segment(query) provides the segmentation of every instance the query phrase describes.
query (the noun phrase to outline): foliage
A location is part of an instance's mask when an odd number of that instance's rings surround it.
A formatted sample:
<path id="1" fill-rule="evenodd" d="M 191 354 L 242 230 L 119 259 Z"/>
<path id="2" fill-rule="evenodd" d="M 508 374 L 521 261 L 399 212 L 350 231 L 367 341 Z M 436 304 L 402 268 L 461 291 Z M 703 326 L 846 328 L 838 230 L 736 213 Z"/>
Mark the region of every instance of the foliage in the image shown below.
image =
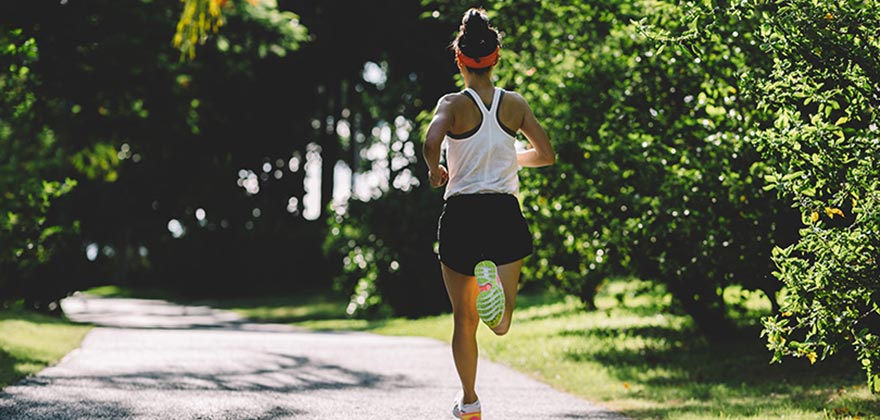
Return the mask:
<path id="1" fill-rule="evenodd" d="M 27 94 L 39 99 L 39 112 L 30 113 L 40 127 L 49 127 L 54 146 L 38 149 L 48 154 L 37 162 L 54 168 L 55 179 L 73 178 L 79 187 L 57 201 L 47 216 L 47 226 L 80 226 L 79 234 L 66 237 L 53 256 L 26 279 L 12 297 L 40 301 L 44 306 L 74 290 L 109 281 L 211 294 L 242 289 L 236 284 L 247 280 L 250 291 L 305 288 L 324 282 L 320 242 L 323 226 L 303 219 L 300 205 L 288 211 L 291 196 L 302 203 L 305 152 L 313 107 L 307 94 L 315 89 L 308 70 L 297 73 L 294 60 L 281 61 L 306 39 L 305 29 L 290 13 L 245 5 L 230 7 L 224 21 L 229 32 L 217 35 L 200 54 L 201 62 L 183 63 L 169 41 L 176 21 L 177 0 L 122 2 L 112 1 L 45 3 L 30 2 L 0 5 L 0 32 L 21 27 L 22 37 L 35 39 L 41 53 L 32 63 L 29 74 L 40 82 L 27 85 Z M 242 186 L 242 172 L 260 186 L 253 194 Z M 15 139 L 12 147 L 37 147 L 37 143 L 23 137 Z M 306 98 L 285 108 L 277 105 L 294 97 Z M 38 172 L 21 172 L 23 179 L 40 180 Z M 19 269 L 2 270 L 4 274 L 25 275 Z M 176 237 L 169 229 L 169 224 L 181 227 Z M 13 193 L 25 182 L 17 182 L 9 190 Z M 271 173 L 260 169 L 270 164 Z"/>
<path id="2" fill-rule="evenodd" d="M 390 310 L 394 315 L 412 317 L 436 314 L 448 310 L 448 300 L 440 278 L 440 267 L 433 247 L 436 236 L 436 214 L 442 203 L 442 198 L 425 186 L 406 192 L 394 189 L 387 192 L 380 198 L 365 202 L 355 200 L 350 202 L 347 212 L 330 222 L 330 231 L 324 246 L 333 261 L 343 260 L 341 271 L 335 281 L 337 289 L 352 295 L 346 311 L 351 316 L 376 316 Z"/>
<path id="3" fill-rule="evenodd" d="M 376 315 L 387 311 L 404 316 L 418 316 L 448 309 L 448 302 L 434 249 L 437 221 L 443 204 L 439 191 L 431 191 L 419 183 L 426 170 L 416 157 L 420 149 L 419 129 L 425 124 L 418 116 L 441 95 L 454 88 L 451 77 L 455 68 L 450 55 L 442 54 L 449 29 L 438 22 L 420 20 L 422 10 L 418 2 L 402 2 L 391 0 L 361 2 L 337 1 L 320 1 L 309 13 L 303 12 L 303 21 L 316 36 L 304 49 L 311 53 L 305 60 L 326 76 L 316 84 L 326 105 L 314 116 L 321 148 L 322 172 L 322 201 L 331 214 L 339 214 L 326 220 L 328 230 L 325 251 L 339 292 L 350 297 L 350 313 L 360 316 Z M 332 188 L 338 167 L 353 171 L 346 201 L 329 199 L 340 192 Z M 375 22 L 394 22 L 391 30 L 375 31 Z"/>
<path id="4" fill-rule="evenodd" d="M 217 32 L 219 28 L 223 24 L 221 8 L 226 1 L 222 0 L 181 0 L 184 4 L 180 19 L 177 25 L 177 31 L 174 36 L 173 41 L 174 46 L 180 50 L 182 55 L 187 57 L 191 60 L 195 58 L 196 45 L 203 44 L 207 41 L 209 32 Z"/>
<path id="5" fill-rule="evenodd" d="M 413 138 L 407 137 L 426 97 L 434 99 L 448 90 L 453 64 L 421 41 L 437 35 L 439 26 L 418 21 L 419 3 L 392 1 L 359 2 L 316 0 L 296 3 L 296 16 L 286 9 L 291 3 L 220 2 L 223 28 L 208 36 L 195 61 L 182 60 L 170 41 L 186 5 L 178 0 L 141 0 L 127 3 L 103 0 L 90 2 L 0 4 L 0 28 L 20 27 L 46 51 L 32 69 L 42 82 L 33 93 L 47 104 L 40 118 L 49 122 L 68 159 L 59 173 L 76 179 L 80 186 L 62 201 L 50 218 L 67 223 L 81 221 L 81 233 L 64 246 L 65 253 L 48 262 L 46 277 L 55 277 L 64 292 L 106 282 L 151 288 L 164 287 L 191 294 L 240 293 L 245 282 L 249 293 L 319 287 L 329 282 L 320 246 L 327 229 L 327 208 L 336 189 L 335 167 L 344 165 L 354 170 L 353 178 L 388 178 L 388 185 L 372 186 L 367 195 L 377 196 L 381 188 L 411 188 L 415 183 Z M 320 191 L 304 189 L 306 168 L 320 167 Z M 364 78 L 367 62 L 383 70 L 387 83 Z M 307 218 L 305 201 L 320 194 L 321 210 Z M 397 31 L 375 31 L 375 22 L 387 20 L 401 23 Z M 376 156 L 374 145 L 391 132 L 386 148 L 402 147 Z M 401 38 L 398 33 L 416 34 Z"/>
<path id="6" fill-rule="evenodd" d="M 880 392 L 880 237 L 880 142 L 878 134 L 880 96 L 880 2 L 814 1 L 774 1 L 734 11 L 759 22 L 763 49 L 775 59 L 770 77 L 751 77 L 752 94 L 759 98 L 760 106 L 776 115 L 774 124 L 763 129 L 754 142 L 769 161 L 775 162 L 768 186 L 793 199 L 805 225 L 796 244 L 775 249 L 776 276 L 785 284 L 788 292 L 780 315 L 765 320 L 765 333 L 776 361 L 787 355 L 815 360 L 839 352 L 841 344 L 848 343 L 853 346 L 873 392 Z"/>
<path id="7" fill-rule="evenodd" d="M 803 357 L 813 363 L 839 351 L 842 344 L 851 343 L 865 372 L 872 392 L 880 392 L 880 308 L 877 303 L 880 296 L 877 265 L 880 216 L 878 209 L 878 113 L 880 78 L 880 45 L 877 38 L 880 19 L 876 2 L 807 0 L 797 1 L 740 2 L 723 7 L 706 2 L 683 5 L 693 22 L 685 31 L 660 33 L 662 44 L 680 44 L 692 50 L 701 42 L 720 43 L 719 28 L 731 20 L 753 26 L 752 35 L 762 50 L 751 53 L 766 55 L 772 63 L 765 67 L 746 66 L 741 73 L 745 94 L 754 99 L 759 109 L 773 116 L 769 123 L 755 125 L 755 134 L 749 138 L 769 166 L 765 189 L 775 191 L 792 201 L 804 224 L 797 243 L 775 247 L 772 254 L 777 270 L 773 274 L 785 284 L 786 294 L 781 313 L 764 320 L 764 334 L 777 362 L 785 356 Z"/>
<path id="8" fill-rule="evenodd" d="M 0 57 L 5 65 L 0 71 L 0 177 L 0 285 L 0 303 L 19 296 L 17 292 L 31 275 L 36 267 L 50 259 L 58 242 L 58 237 L 75 229 L 74 224 L 56 224 L 48 219 L 48 213 L 55 199 L 70 192 L 76 183 L 70 178 L 60 179 L 55 176 L 64 159 L 57 148 L 55 132 L 36 118 L 45 105 L 32 91 L 39 81 L 31 71 L 31 66 L 39 57 L 36 40 L 23 36 L 21 29 L 7 32 L 0 32 Z"/>
<path id="9" fill-rule="evenodd" d="M 721 333 L 727 308 L 720 291 L 732 284 L 763 290 L 772 301 L 779 284 L 771 278 L 770 250 L 798 220 L 774 195 L 761 189 L 767 168 L 747 139 L 754 126 L 764 121 L 764 114 L 755 110 L 755 102 L 738 94 L 738 69 L 764 66 L 749 28 L 732 19 L 719 28 L 720 43 L 705 42 L 698 57 L 683 49 L 661 48 L 643 34 L 645 26 L 676 27 L 684 17 L 672 2 L 650 1 L 629 2 L 613 1 L 531 5 L 510 0 L 493 4 L 494 23 L 506 31 L 502 62 L 497 71 L 499 84 L 522 93 L 545 125 L 558 153 L 557 165 L 548 169 L 520 171 L 524 201 L 538 244 L 530 272 L 533 277 L 549 279 L 553 284 L 589 303 L 607 278 L 630 275 L 665 283 L 679 302 L 705 331 Z M 455 8 L 441 9 L 442 15 L 459 16 Z"/>
<path id="10" fill-rule="evenodd" d="M 273 51 L 279 54 L 284 54 L 288 51 L 297 49 L 305 34 L 305 28 L 299 24 L 297 15 L 292 12 L 278 10 L 277 0 L 249 0 L 228 2 L 228 0 L 181 0 L 183 7 L 173 40 L 173 44 L 181 53 L 181 58 L 195 59 L 197 45 L 205 45 L 211 33 L 217 33 L 225 23 L 224 12 L 247 17 L 272 23 L 277 31 L 284 35 L 285 42 L 281 45 L 273 45 Z"/>

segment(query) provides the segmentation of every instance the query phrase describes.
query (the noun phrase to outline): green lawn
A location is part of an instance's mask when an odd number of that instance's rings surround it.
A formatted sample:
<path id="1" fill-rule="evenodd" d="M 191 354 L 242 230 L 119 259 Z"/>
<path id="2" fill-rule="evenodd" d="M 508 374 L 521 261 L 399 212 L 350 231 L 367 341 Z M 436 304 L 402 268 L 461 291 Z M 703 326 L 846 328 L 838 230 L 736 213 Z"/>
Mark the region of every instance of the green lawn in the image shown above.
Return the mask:
<path id="1" fill-rule="evenodd" d="M 78 347 L 91 326 L 75 325 L 63 320 L 13 308 L 0 311 L 0 388 L 7 386 L 26 376 L 37 372 L 49 365 L 54 364 L 70 351 Z"/>
<path id="2" fill-rule="evenodd" d="M 696 333 L 690 319 L 671 310 L 669 296 L 655 291 L 646 293 L 646 282 L 616 282 L 607 286 L 598 299 L 599 310 L 586 313 L 575 299 L 547 294 L 520 297 L 512 331 L 506 337 L 495 337 L 486 327 L 481 327 L 478 337 L 482 355 L 515 368 L 556 387 L 622 412 L 636 419 L 861 419 L 880 418 L 880 400 L 870 395 L 863 383 L 863 374 L 847 358 L 818 362 L 813 366 L 802 360 L 787 360 L 782 364 L 769 365 L 769 355 L 755 328 L 747 328 L 721 343 L 711 343 Z M 419 335 L 448 341 L 451 333 L 451 317 L 447 315 L 419 319 L 357 320 L 346 319 L 343 312 L 346 303 L 340 299 L 300 297 L 288 299 L 271 298 L 213 302 L 259 320 L 282 322 L 318 330 L 358 330 L 390 335 Z M 753 297 L 746 306 L 752 310 L 762 310 L 761 300 Z"/>

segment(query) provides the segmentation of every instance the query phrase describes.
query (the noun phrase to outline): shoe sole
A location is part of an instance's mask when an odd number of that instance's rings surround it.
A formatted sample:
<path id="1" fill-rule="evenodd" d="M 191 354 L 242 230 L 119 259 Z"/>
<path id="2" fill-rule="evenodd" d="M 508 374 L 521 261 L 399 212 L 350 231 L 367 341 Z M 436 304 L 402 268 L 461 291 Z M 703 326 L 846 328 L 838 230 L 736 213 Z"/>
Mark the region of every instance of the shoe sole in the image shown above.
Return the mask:
<path id="1" fill-rule="evenodd" d="M 453 404 L 452 414 L 455 419 L 480 420 L 482 419 L 481 412 L 467 413 L 461 413 L 459 409 L 461 402 L 461 398 L 460 396 L 454 400 Z"/>
<path id="2" fill-rule="evenodd" d="M 482 420 L 481 413 L 477 413 L 457 414 L 454 410 L 453 414 L 453 418 L 457 419 L 466 420 Z"/>
<path id="3" fill-rule="evenodd" d="M 497 267 L 492 261 L 485 260 L 478 263 L 474 269 L 476 279 L 478 284 L 479 292 L 476 303 L 476 307 L 478 315 L 484 323 L 491 328 L 496 327 L 502 320 L 505 308 L 505 298 L 503 288 L 498 280 Z"/>

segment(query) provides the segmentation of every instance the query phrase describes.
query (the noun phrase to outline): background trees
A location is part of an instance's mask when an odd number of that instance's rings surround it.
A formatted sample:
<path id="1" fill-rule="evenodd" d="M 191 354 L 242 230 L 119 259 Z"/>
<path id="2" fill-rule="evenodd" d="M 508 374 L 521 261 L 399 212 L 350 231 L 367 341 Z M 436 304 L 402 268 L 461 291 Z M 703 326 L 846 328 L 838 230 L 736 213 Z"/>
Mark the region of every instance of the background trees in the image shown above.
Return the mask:
<path id="1" fill-rule="evenodd" d="M 38 115 L 46 107 L 34 92 L 40 81 L 31 71 L 31 66 L 39 59 L 39 51 L 33 39 L 24 35 L 21 30 L 10 30 L 0 34 L 0 45 L 5 46 L 0 53 L 5 65 L 0 70 L 0 116 L 0 152 L 4 158 L 0 163 L 0 220 L 0 296 L 27 296 L 24 292 L 26 279 L 39 275 L 39 270 L 53 255 L 60 237 L 75 230 L 76 224 L 61 225 L 52 223 L 48 218 L 51 204 L 59 197 L 69 192 L 76 185 L 74 180 L 58 177 L 63 158 L 58 147 L 55 133 Z M 56 310 L 56 307 L 42 309 Z"/>
<path id="2" fill-rule="evenodd" d="M 781 243 L 773 249 L 774 276 L 785 285 L 781 311 L 763 320 L 764 332 L 776 361 L 787 355 L 807 358 L 811 363 L 843 350 L 843 344 L 850 344 L 873 392 L 880 391 L 877 363 L 880 356 L 880 322 L 877 232 L 878 165 L 877 110 L 880 83 L 877 4 L 827 1 L 771 1 L 713 5 L 702 3 L 684 5 L 691 24 L 680 30 L 668 30 L 658 38 L 665 44 L 676 44 L 693 49 L 722 42 L 724 29 L 729 25 L 748 26 L 759 52 L 772 60 L 760 66 L 750 65 L 739 70 L 741 90 L 756 103 L 758 112 L 766 112 L 771 118 L 753 126 L 748 140 L 759 153 L 767 170 L 765 190 L 774 190 L 794 208 L 801 220 L 798 240 L 793 244 Z"/>
<path id="3" fill-rule="evenodd" d="M 44 309 L 71 291 L 99 282 L 168 287 L 191 294 L 260 293 L 331 287 L 351 295 L 349 313 L 419 316 L 448 309 L 433 250 L 442 194 L 421 182 L 420 130 L 439 95 L 458 89 L 449 44 L 467 1 L 363 2 L 300 0 L 261 1 L 145 0 L 133 2 L 32 2 L 1 6 L 0 129 L 0 301 L 24 300 Z M 497 85 L 522 93 L 542 119 L 559 153 L 557 166 L 522 172 L 522 201 L 538 244 L 523 280 L 576 295 L 588 307 L 606 279 L 632 275 L 664 286 L 707 335 L 721 335 L 733 325 L 739 308 L 724 293 L 735 289 L 765 297 L 765 331 L 778 358 L 788 353 L 814 360 L 851 342 L 876 389 L 878 352 L 877 199 L 878 9 L 874 5 L 820 0 L 682 4 L 658 1 L 533 2 L 504 0 L 493 3 L 488 12 L 505 34 Z M 217 7 L 225 24 L 216 34 L 209 30 L 193 61 L 183 60 L 172 42 L 184 6 Z"/>
<path id="4" fill-rule="evenodd" d="M 329 215 L 343 214 L 349 196 L 367 200 L 392 189 L 409 190 L 416 186 L 414 119 L 423 108 L 423 95 L 433 98 L 448 90 L 451 63 L 442 55 L 445 29 L 420 22 L 421 5 L 373 2 L 368 5 L 314 1 L 266 2 L 222 2 L 224 29 L 207 38 L 194 61 L 182 60 L 172 41 L 180 13 L 179 1 L 140 1 L 125 6 L 110 2 L 7 5 L 1 12 L 4 35 L 20 27 L 21 43 L 31 38 L 43 54 L 32 57 L 27 88 L 20 90 L 45 107 L 25 117 L 44 121 L 57 139 L 54 147 L 43 151 L 57 157 L 58 179 L 73 178 L 79 187 L 55 205 L 48 222 L 81 227 L 61 254 L 41 265 L 52 270 L 61 287 L 54 295 L 33 278 L 18 282 L 45 304 L 92 283 L 109 281 L 133 285 L 169 287 L 191 294 L 216 294 L 269 291 L 327 287 L 330 268 L 321 251 Z M 14 138 L 14 145 L 31 144 L 38 130 Z M 48 175 L 29 170 L 22 175 L 39 185 Z M 4 294 L 4 300 L 21 298 L 23 290 Z M 392 30 L 375 30 L 376 22 L 388 22 Z M 58 275 L 77 265 L 88 271 Z M 23 275 L 16 264 L 5 276 Z M 18 159 L 16 148 L 2 159 Z M 7 177 L 11 191 L 16 179 Z M 3 45 L 17 48 L 18 40 Z"/>
<path id="5" fill-rule="evenodd" d="M 789 294 L 784 300 L 782 312 L 764 321 L 768 344 L 778 361 L 784 354 L 807 358 L 811 361 L 842 351 L 845 344 L 852 346 L 874 392 L 880 392 L 880 272 L 877 264 L 880 247 L 880 214 L 877 209 L 880 196 L 880 142 L 878 135 L 880 95 L 880 16 L 876 2 L 862 3 L 817 1 L 776 2 L 730 10 L 731 14 L 760 22 L 762 48 L 775 59 L 768 77 L 756 77 L 748 72 L 750 86 L 761 107 L 773 113 L 776 121 L 762 129 L 753 142 L 767 161 L 772 163 L 773 174 L 767 177 L 771 187 L 790 200 L 803 218 L 798 243 L 774 249 L 773 259 L 777 267 L 776 277 L 783 282 Z"/>
<path id="6" fill-rule="evenodd" d="M 876 105 L 877 9 L 836 2 L 785 2 L 726 4 L 705 3 L 677 6 L 669 3 L 613 2 L 527 5 L 512 0 L 495 3 L 491 11 L 496 24 L 506 30 L 504 59 L 497 71 L 499 85 L 519 90 L 543 118 L 560 156 L 558 166 L 544 171 L 523 171 L 523 200 L 539 243 L 530 274 L 579 297 L 589 305 L 595 290 L 609 277 L 631 275 L 662 282 L 707 335 L 722 335 L 730 321 L 730 302 L 724 299 L 724 289 L 733 285 L 764 294 L 777 316 L 765 319 L 765 331 L 777 359 L 786 354 L 810 358 L 834 353 L 842 342 L 852 343 L 875 391 L 878 336 L 876 215 L 877 177 Z M 453 28 L 466 4 L 427 2 Z"/>
<path id="7" fill-rule="evenodd" d="M 681 17 L 673 5 L 661 3 L 598 2 L 532 7 L 510 1 L 498 3 L 493 9 L 496 25 L 507 30 L 503 64 L 498 67 L 499 84 L 522 92 L 545 123 L 560 157 L 556 166 L 545 170 L 522 172 L 524 202 L 539 244 L 531 266 L 531 277 L 546 280 L 590 304 L 599 286 L 610 277 L 632 275 L 664 283 L 680 304 L 707 332 L 722 334 L 728 322 L 728 304 L 723 298 L 723 289 L 731 284 L 762 291 L 772 303 L 779 285 L 771 276 L 770 251 L 775 244 L 790 242 L 798 218 L 772 194 L 761 189 L 766 168 L 755 149 L 747 140 L 753 127 L 766 119 L 751 100 L 738 95 L 738 70 L 744 67 L 762 68 L 767 61 L 754 44 L 749 23 L 732 20 L 719 29 L 719 42 L 704 44 L 700 55 L 678 48 L 663 49 L 642 33 L 646 21 L 635 25 L 632 20 L 648 16 L 652 24 L 664 26 L 677 25 Z M 456 17 L 456 13 L 443 9 L 440 16 Z"/>
<path id="8" fill-rule="evenodd" d="M 302 195 L 302 183 L 291 170 L 287 179 L 274 179 L 271 187 L 263 169 L 246 172 L 242 178 L 264 175 L 263 196 L 236 184 L 236 173 L 271 160 L 273 168 L 281 157 L 293 158 L 296 151 L 306 149 L 308 131 L 293 124 L 278 104 L 290 94 L 310 87 L 288 83 L 282 62 L 272 62 L 294 50 L 305 31 L 297 25 L 279 25 L 268 12 L 243 8 L 229 16 L 230 32 L 215 40 L 215 49 L 204 51 L 202 62 L 181 64 L 178 53 L 170 45 L 178 4 L 172 1 L 119 4 L 112 2 L 28 3 L 3 10 L 4 27 L 15 25 L 35 41 L 42 54 L 31 67 L 41 82 L 32 92 L 44 106 L 38 116 L 57 133 L 62 173 L 78 180 L 79 187 L 55 205 L 51 219 L 63 225 L 78 221 L 81 235 L 45 265 L 46 278 L 63 279 L 61 293 L 103 281 L 169 286 L 188 291 L 218 291 L 246 277 L 255 289 L 292 282 L 281 280 L 289 271 L 268 261 L 291 251 L 290 261 L 320 260 L 320 249 L 291 239 L 296 235 L 310 235 L 303 221 L 280 219 L 287 214 L 284 205 L 266 206 L 271 195 Z M 50 302 L 59 298 L 35 278 L 27 281 L 27 292 L 37 301 Z M 89 261 L 87 273 L 70 270 Z M 320 265 L 303 264 L 306 272 L 320 269 Z M 25 137 L 16 140 L 24 144 L 32 140 Z"/>

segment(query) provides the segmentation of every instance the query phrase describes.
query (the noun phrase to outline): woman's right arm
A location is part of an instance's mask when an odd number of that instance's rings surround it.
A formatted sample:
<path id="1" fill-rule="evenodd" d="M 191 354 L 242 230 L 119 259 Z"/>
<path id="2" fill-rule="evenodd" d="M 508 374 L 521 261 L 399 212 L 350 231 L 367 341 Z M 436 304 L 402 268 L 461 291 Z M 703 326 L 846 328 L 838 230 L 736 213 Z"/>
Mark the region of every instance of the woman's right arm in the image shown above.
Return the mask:
<path id="1" fill-rule="evenodd" d="M 452 95 L 447 95 L 439 100 L 434 116 L 428 127 L 423 147 L 423 155 L 428 167 L 430 182 L 433 187 L 438 187 L 444 185 L 448 179 L 448 174 L 445 167 L 439 164 L 441 153 L 441 145 L 446 134 L 451 129 L 453 124 L 452 101 Z"/>

